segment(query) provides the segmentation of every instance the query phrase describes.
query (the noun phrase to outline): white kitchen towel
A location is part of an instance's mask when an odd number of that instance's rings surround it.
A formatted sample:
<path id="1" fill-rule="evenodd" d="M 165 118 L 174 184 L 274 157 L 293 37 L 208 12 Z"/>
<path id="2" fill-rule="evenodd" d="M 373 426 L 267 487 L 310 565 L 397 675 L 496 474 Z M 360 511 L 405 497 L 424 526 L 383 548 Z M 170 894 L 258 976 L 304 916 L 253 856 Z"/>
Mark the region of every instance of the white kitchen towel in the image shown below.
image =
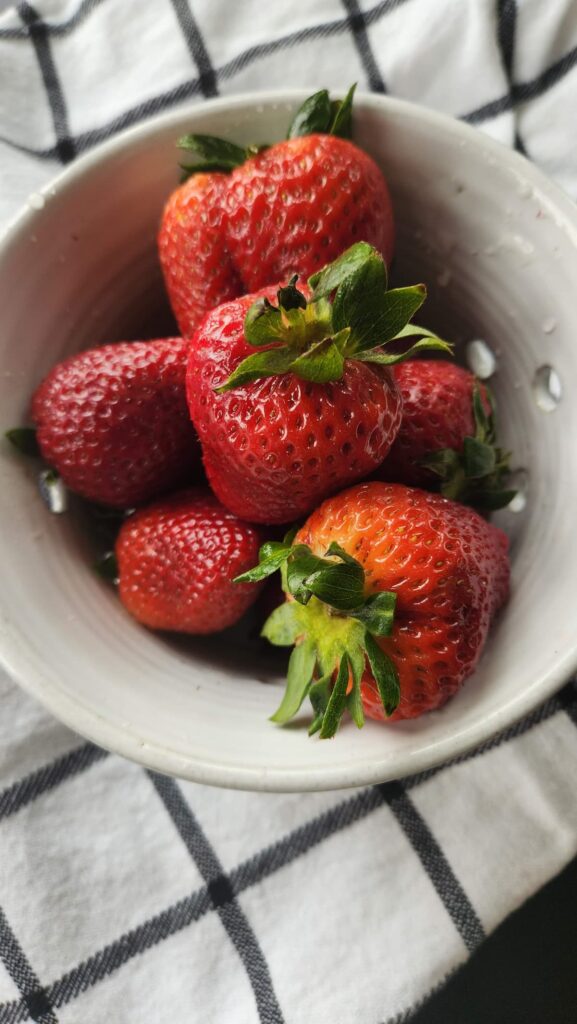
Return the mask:
<path id="1" fill-rule="evenodd" d="M 577 851 L 577 690 L 572 683 L 525 720 L 458 762 L 420 776 L 344 794 L 264 795 L 212 790 L 163 778 L 89 745 L 59 724 L 7 679 L 0 675 L 0 1024 L 33 1021 L 55 1024 L 400 1024 L 476 948 L 500 921 L 564 866 Z M 577 5 L 567 0 L 275 0 L 41 0 L 12 7 L 0 17 L 0 223 L 5 223 L 27 196 L 75 157 L 118 131 L 163 110 L 214 96 L 261 88 L 295 86 L 372 89 L 435 106 L 522 150 L 577 198 Z"/>

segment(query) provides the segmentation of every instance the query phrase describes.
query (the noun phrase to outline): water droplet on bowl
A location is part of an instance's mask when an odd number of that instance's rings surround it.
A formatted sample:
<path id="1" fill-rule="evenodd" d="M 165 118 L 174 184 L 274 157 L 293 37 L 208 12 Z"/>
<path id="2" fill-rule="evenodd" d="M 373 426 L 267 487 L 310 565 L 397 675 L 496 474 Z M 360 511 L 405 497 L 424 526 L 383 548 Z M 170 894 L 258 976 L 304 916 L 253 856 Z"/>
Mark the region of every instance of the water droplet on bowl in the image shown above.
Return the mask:
<path id="1" fill-rule="evenodd" d="M 507 511 L 517 514 L 521 513 L 526 508 L 528 497 L 527 499 L 529 477 L 526 469 L 522 468 L 513 471 L 506 485 L 517 492 L 506 507 Z"/>
<path id="2" fill-rule="evenodd" d="M 41 471 L 38 478 L 38 483 L 41 496 L 46 505 L 53 514 L 63 514 L 67 509 L 68 502 L 66 488 L 62 481 L 61 477 L 52 469 Z"/>
<path id="3" fill-rule="evenodd" d="M 507 507 L 509 511 L 517 514 L 521 512 L 525 509 L 527 501 L 526 496 L 523 491 L 518 491 L 509 503 Z"/>
<path id="4" fill-rule="evenodd" d="M 495 355 L 487 343 L 482 339 L 476 339 L 469 342 L 466 347 L 466 361 L 470 369 L 479 379 L 484 380 L 489 379 L 495 372 L 497 363 Z"/>
<path id="5" fill-rule="evenodd" d="M 555 330 L 557 326 L 557 322 L 554 317 L 550 317 L 543 321 L 542 329 L 545 334 L 551 334 Z"/>
<path id="6" fill-rule="evenodd" d="M 560 402 L 562 397 L 562 385 L 558 374 L 550 365 L 545 365 L 538 368 L 534 376 L 532 385 L 535 401 L 538 407 L 541 411 L 549 413 L 554 411 Z"/>
<path id="7" fill-rule="evenodd" d="M 520 181 L 518 188 L 518 194 L 520 198 L 529 199 L 533 194 L 533 187 L 529 182 L 525 181 Z"/>
<path id="8" fill-rule="evenodd" d="M 34 192 L 29 195 L 28 200 L 28 205 L 31 209 L 38 210 L 43 210 L 46 201 L 44 196 L 39 193 Z"/>

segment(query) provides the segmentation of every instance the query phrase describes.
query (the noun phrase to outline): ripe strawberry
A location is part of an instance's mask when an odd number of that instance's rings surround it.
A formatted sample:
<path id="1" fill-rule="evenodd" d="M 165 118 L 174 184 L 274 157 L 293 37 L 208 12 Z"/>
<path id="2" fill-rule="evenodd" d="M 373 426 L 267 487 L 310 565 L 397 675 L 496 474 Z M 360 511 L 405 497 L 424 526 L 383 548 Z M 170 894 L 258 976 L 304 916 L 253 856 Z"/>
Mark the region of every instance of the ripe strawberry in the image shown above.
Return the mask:
<path id="1" fill-rule="evenodd" d="M 166 205 L 158 238 L 159 253 L 167 290 L 182 335 L 189 338 L 207 310 L 241 294 L 244 290 L 226 249 L 223 223 L 224 219 L 223 202 L 227 179 L 222 173 L 200 174 L 190 178 L 171 194 Z"/>
<path id="2" fill-rule="evenodd" d="M 411 360 L 394 367 L 392 372 L 403 398 L 403 413 L 397 437 L 386 459 L 376 474 L 378 478 L 441 491 L 444 496 L 485 508 L 496 509 L 508 503 L 515 492 L 503 489 L 508 467 L 508 454 L 497 446 L 493 411 L 488 389 L 477 382 L 473 374 L 455 364 L 442 360 Z"/>
<path id="3" fill-rule="evenodd" d="M 360 484 L 326 501 L 312 514 L 291 543 L 270 543 L 262 546 L 259 566 L 239 578 L 241 582 L 261 580 L 283 565 L 283 585 L 289 600 L 269 617 L 263 633 L 275 645 L 297 644 L 289 662 L 287 692 L 273 720 L 283 723 L 295 714 L 308 693 L 316 713 L 312 731 L 319 729 L 321 737 L 333 736 L 346 706 L 359 727 L 366 714 L 378 720 L 412 718 L 439 707 L 457 691 L 478 662 L 492 619 L 508 595 L 509 571 L 506 535 L 471 509 L 434 494 L 396 484 L 373 482 Z"/>
<path id="4" fill-rule="evenodd" d="M 118 567 L 119 596 L 126 609 L 140 622 L 150 628 L 199 634 L 216 632 L 234 624 L 258 597 L 258 590 L 247 585 L 235 586 L 232 582 L 234 576 L 255 562 L 260 541 L 257 529 L 241 521 L 222 506 L 207 488 L 191 488 L 165 498 L 134 513 L 122 524 L 115 548 Z"/>
<path id="5" fill-rule="evenodd" d="M 32 400 L 32 414 L 42 455 L 60 474 L 64 483 L 72 490 L 93 501 L 120 508 L 132 507 L 193 478 L 199 463 L 198 442 L 188 414 L 185 392 L 187 345 L 181 338 L 112 344 L 80 353 L 57 365 L 37 388 Z"/>
<path id="6" fill-rule="evenodd" d="M 189 337 L 202 314 L 221 302 L 261 288 L 296 273 L 307 278 L 356 241 L 366 240 L 390 262 L 393 252 L 394 231 L 391 201 L 384 177 L 373 160 L 342 135 L 350 135 L 352 90 L 342 103 L 331 104 L 325 89 L 306 100 L 292 123 L 287 140 L 268 147 L 243 147 L 208 136 L 191 135 L 179 140 L 179 146 L 203 158 L 201 163 L 187 169 L 195 176 L 172 195 L 165 208 L 159 234 L 159 252 L 169 297 L 182 334 Z"/>
<path id="7" fill-rule="evenodd" d="M 208 480 L 220 500 L 237 515 L 254 522 L 283 523 L 304 516 L 329 494 L 375 470 L 387 453 L 400 423 L 402 402 L 387 366 L 401 357 L 385 353 L 381 346 L 396 335 L 424 300 L 424 286 L 386 291 L 386 269 L 378 252 L 361 242 L 309 280 L 313 293 L 309 303 L 292 281 L 278 292 L 279 307 L 273 306 L 274 288 L 264 289 L 255 303 L 255 294 L 223 305 L 207 315 L 192 341 L 187 376 L 187 392 L 191 416 L 200 437 Z M 416 343 L 447 348 L 439 339 Z M 325 296 L 335 293 L 333 305 Z"/>

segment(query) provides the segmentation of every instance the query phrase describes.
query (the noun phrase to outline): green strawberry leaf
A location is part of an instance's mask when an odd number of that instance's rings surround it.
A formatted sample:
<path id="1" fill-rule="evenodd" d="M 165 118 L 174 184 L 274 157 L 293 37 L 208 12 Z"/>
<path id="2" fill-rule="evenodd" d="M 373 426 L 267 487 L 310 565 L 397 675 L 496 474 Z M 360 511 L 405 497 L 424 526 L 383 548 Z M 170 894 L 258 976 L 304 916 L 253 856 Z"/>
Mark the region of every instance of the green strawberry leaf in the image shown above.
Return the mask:
<path id="1" fill-rule="evenodd" d="M 217 395 L 241 386 L 253 381 L 289 372 L 296 356 L 293 347 L 281 346 L 255 353 L 242 361 L 222 385 L 214 389 Z"/>
<path id="2" fill-rule="evenodd" d="M 395 340 L 404 338 L 417 336 L 426 338 L 430 338 L 434 340 L 439 340 L 439 336 L 433 331 L 420 325 L 409 323 L 399 331 L 391 340 Z M 452 344 L 447 342 L 446 344 L 452 348 Z"/>
<path id="3" fill-rule="evenodd" d="M 310 737 L 320 730 L 323 720 L 331 695 L 331 687 L 332 673 L 324 676 L 320 679 L 312 684 L 308 694 L 315 716 L 308 731 Z"/>
<path id="4" fill-rule="evenodd" d="M 268 346 L 276 342 L 287 342 L 289 338 L 289 331 L 286 323 L 283 319 L 281 310 L 270 303 L 268 299 L 263 297 L 258 299 L 249 307 L 244 320 L 244 334 L 247 341 L 254 347 Z"/>
<path id="5" fill-rule="evenodd" d="M 292 646 L 303 631 L 298 616 L 298 605 L 294 602 L 285 601 L 270 614 L 261 631 L 261 635 L 275 646 Z"/>
<path id="6" fill-rule="evenodd" d="M 294 550 L 290 544 L 272 541 L 263 543 L 259 551 L 259 564 L 251 569 L 233 579 L 234 583 L 258 582 L 264 579 L 278 570 L 286 561 L 291 552 Z"/>
<path id="7" fill-rule="evenodd" d="M 317 342 L 296 358 L 290 365 L 290 370 L 301 378 L 314 383 L 323 383 L 342 379 L 345 361 L 336 338 L 334 339 L 329 337 Z M 346 341 L 349 332 L 341 332 L 342 339 Z"/>
<path id="8" fill-rule="evenodd" d="M 119 576 L 119 570 L 117 560 L 114 552 L 110 551 L 105 554 L 94 563 L 94 570 L 101 578 L 107 582 L 117 584 Z"/>
<path id="9" fill-rule="evenodd" d="M 364 599 L 364 571 L 361 566 L 343 562 L 337 563 L 328 563 L 324 562 L 323 567 L 312 573 L 306 579 L 306 586 L 310 593 L 329 606 L 341 610 L 350 610 L 359 608 Z"/>
<path id="10" fill-rule="evenodd" d="M 349 675 L 349 658 L 345 652 L 341 660 L 336 680 L 333 687 L 326 710 L 323 717 L 320 732 L 321 739 L 334 737 L 340 723 L 346 704 Z"/>
<path id="11" fill-rule="evenodd" d="M 465 473 L 468 478 L 478 478 L 487 476 L 493 473 L 496 467 L 496 455 L 494 447 L 483 442 L 475 437 L 468 436 L 464 438 L 463 447 L 463 460 Z"/>
<path id="12" fill-rule="evenodd" d="M 316 663 L 316 649 L 314 643 L 309 640 L 305 640 L 294 648 L 289 661 L 286 688 L 282 701 L 275 713 L 271 716 L 270 720 L 278 724 L 284 724 L 298 712 L 310 688 Z"/>
<path id="13" fill-rule="evenodd" d="M 349 89 L 346 95 L 342 101 L 334 101 L 331 105 L 332 122 L 329 131 L 331 135 L 346 139 L 351 139 L 352 135 L 352 111 L 356 82 Z"/>
<path id="14" fill-rule="evenodd" d="M 246 149 L 230 141 L 212 136 L 200 134 L 188 134 L 179 138 L 177 142 L 177 148 L 193 153 L 206 165 L 210 165 L 213 170 L 229 171 L 245 162 L 248 154 Z M 196 172 L 197 167 L 191 169 Z"/>
<path id="15" fill-rule="evenodd" d="M 392 660 L 380 647 L 368 631 L 365 637 L 365 647 L 367 656 L 373 676 L 377 685 L 383 708 L 387 716 L 391 715 L 398 706 L 400 699 L 400 685 L 397 670 Z"/>
<path id="16" fill-rule="evenodd" d="M 36 457 L 40 456 L 40 451 L 37 439 L 37 434 L 35 428 L 23 427 L 18 428 L 13 428 L 5 432 L 5 437 L 16 450 L 21 454 L 31 457 Z"/>
<path id="17" fill-rule="evenodd" d="M 359 361 L 389 366 L 394 365 L 405 361 L 416 353 L 423 350 L 428 351 L 434 350 L 441 351 L 448 354 L 452 354 L 452 345 L 446 342 L 441 339 L 433 340 L 429 338 L 424 338 L 414 344 L 408 349 L 401 353 L 389 353 L 378 348 L 366 350 L 352 356 Z"/>
<path id="18" fill-rule="evenodd" d="M 473 411 L 476 431 L 475 436 L 477 440 L 495 444 L 495 433 L 492 396 L 487 386 L 485 386 L 485 391 L 491 407 L 491 412 L 487 416 L 482 398 L 479 383 L 476 379 L 473 389 Z"/>
<path id="19" fill-rule="evenodd" d="M 348 354 L 355 359 L 359 354 L 384 344 L 393 339 L 425 301 L 426 289 L 423 285 L 384 291 L 383 261 L 372 260 L 359 269 L 356 274 L 340 286 L 333 305 L 333 321 L 335 328 L 340 329 L 346 322 L 351 328 L 351 342 Z"/>
<path id="20" fill-rule="evenodd" d="M 459 453 L 453 449 L 446 448 L 434 451 L 425 456 L 420 462 L 422 466 L 428 468 L 443 480 L 447 480 L 454 475 L 460 465 L 460 460 Z"/>
<path id="21" fill-rule="evenodd" d="M 344 282 L 369 260 L 375 257 L 383 262 L 376 249 L 365 242 L 359 242 L 353 244 L 336 259 L 314 274 L 307 280 L 312 292 L 312 301 L 329 296 Z"/>
<path id="22" fill-rule="evenodd" d="M 376 636 L 390 636 L 392 632 L 397 596 L 394 592 L 383 591 L 367 599 L 362 607 L 352 612 L 352 616 L 362 622 L 370 633 Z"/>
<path id="23" fill-rule="evenodd" d="M 341 547 L 338 543 L 333 541 L 325 552 L 326 556 L 339 557 L 343 562 L 357 567 L 361 567 L 359 561 L 352 556 Z"/>
<path id="24" fill-rule="evenodd" d="M 306 99 L 294 116 L 287 133 L 287 139 L 320 133 L 327 133 L 344 138 L 350 139 L 352 134 L 352 109 L 354 94 L 356 87 L 356 82 L 350 88 L 343 100 L 331 101 L 327 90 L 320 90 Z"/>
<path id="25" fill-rule="evenodd" d="M 294 115 L 287 134 L 287 139 L 320 133 L 327 133 L 331 127 L 332 113 L 331 103 L 328 91 L 323 89 L 308 97 Z"/>
<path id="26" fill-rule="evenodd" d="M 451 449 L 441 449 L 430 453 L 420 460 L 420 464 L 437 475 L 440 481 L 440 493 L 445 497 L 488 511 L 496 510 L 508 505 L 517 492 L 504 487 L 509 471 L 509 453 L 497 446 L 492 396 L 484 384 L 485 395 L 490 405 L 490 413 L 486 412 L 479 383 L 475 381 L 472 399 L 476 434 L 464 438 L 462 452 Z"/>
<path id="27" fill-rule="evenodd" d="M 361 681 L 365 665 L 365 655 L 363 650 L 357 643 L 348 647 L 348 654 L 353 682 L 353 686 L 351 691 L 347 698 L 346 705 L 357 728 L 361 728 L 364 724 L 365 718 L 361 692 Z"/>
<path id="28" fill-rule="evenodd" d="M 286 586 L 289 592 L 300 604 L 306 605 L 314 594 L 308 585 L 308 580 L 313 574 L 326 567 L 327 563 L 313 554 L 309 547 L 305 545 L 298 545 L 292 548 L 291 556 L 286 565 Z"/>
<path id="29" fill-rule="evenodd" d="M 513 499 L 516 495 L 517 491 L 513 489 L 497 489 L 493 490 L 489 489 L 479 489 L 477 492 L 473 491 L 471 495 L 470 503 L 477 508 L 487 511 L 494 511 L 506 507 Z"/>

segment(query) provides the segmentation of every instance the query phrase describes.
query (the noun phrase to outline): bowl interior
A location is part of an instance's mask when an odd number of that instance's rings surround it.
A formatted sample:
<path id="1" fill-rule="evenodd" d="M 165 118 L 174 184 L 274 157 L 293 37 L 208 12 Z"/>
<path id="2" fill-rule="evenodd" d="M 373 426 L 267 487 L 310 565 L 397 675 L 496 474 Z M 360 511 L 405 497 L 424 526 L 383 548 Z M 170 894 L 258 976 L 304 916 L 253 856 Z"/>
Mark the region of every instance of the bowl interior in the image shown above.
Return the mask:
<path id="1" fill-rule="evenodd" d="M 398 229 L 394 282 L 426 281 L 430 296 L 423 320 L 458 342 L 465 359 L 471 339 L 484 339 L 497 361 L 493 385 L 504 444 L 513 451 L 523 498 L 497 518 L 512 537 L 513 592 L 474 677 L 442 712 L 386 729 L 369 723 L 361 733 L 348 723 L 332 744 L 309 740 L 302 725 L 278 730 L 266 720 L 278 701 L 281 669 L 277 660 L 240 632 L 214 640 L 169 640 L 143 630 L 125 615 L 113 592 L 90 571 L 88 547 L 75 516 L 49 517 L 38 495 L 34 472 L 3 445 L 0 454 L 0 560 L 3 580 L 0 598 L 0 654 L 8 670 L 67 723 L 101 744 L 164 771 L 211 783 L 276 790 L 320 789 L 374 782 L 419 770 L 458 753 L 511 722 L 562 683 L 577 661 L 573 619 L 577 565 L 571 514 L 577 491 L 577 403 L 571 401 L 572 382 L 577 379 L 572 283 L 577 274 L 577 221 L 569 202 L 530 165 L 458 123 L 388 99 L 364 97 L 356 104 L 356 140 L 378 160 L 392 188 Z M 154 239 L 163 202 L 177 180 L 175 138 L 186 131 L 219 134 L 243 143 L 271 141 L 281 137 L 301 95 L 219 101 L 177 113 L 130 132 L 87 157 L 31 202 L 0 250 L 0 428 L 25 422 L 31 390 L 56 361 L 79 349 L 109 341 L 156 336 L 175 331 L 162 289 Z"/>

